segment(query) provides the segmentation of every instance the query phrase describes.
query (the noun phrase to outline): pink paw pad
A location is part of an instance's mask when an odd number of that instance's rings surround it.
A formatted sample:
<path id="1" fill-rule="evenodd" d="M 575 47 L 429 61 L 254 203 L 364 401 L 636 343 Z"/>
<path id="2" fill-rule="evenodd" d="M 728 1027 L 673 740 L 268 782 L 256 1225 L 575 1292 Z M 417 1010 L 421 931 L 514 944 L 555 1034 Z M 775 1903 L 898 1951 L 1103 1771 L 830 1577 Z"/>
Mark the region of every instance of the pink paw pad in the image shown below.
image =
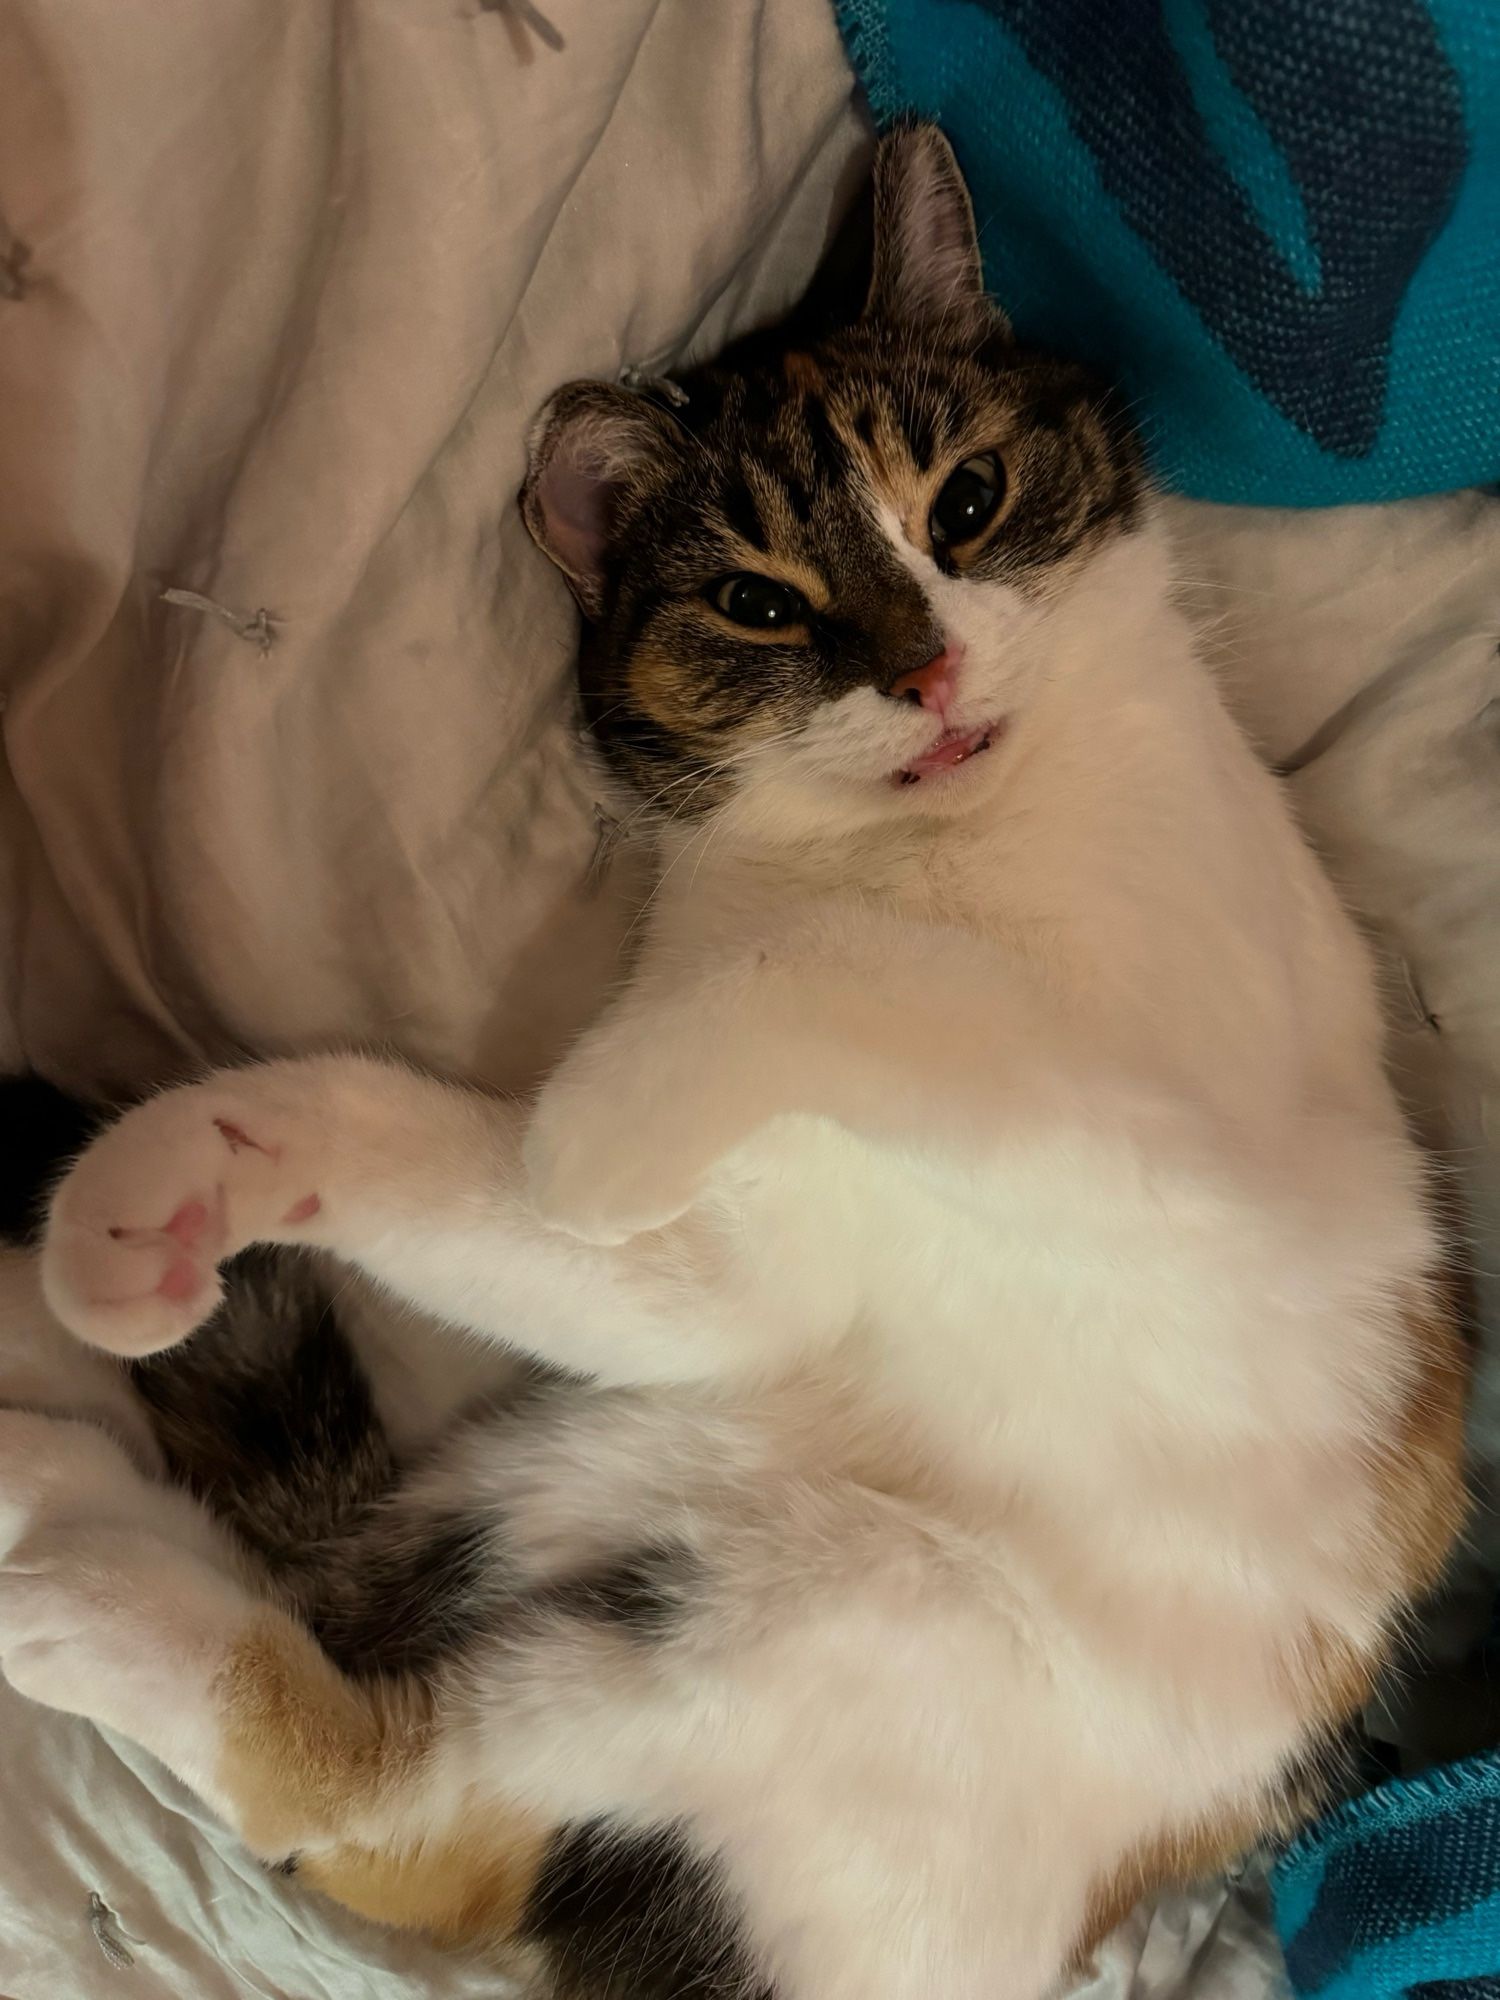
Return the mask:
<path id="1" fill-rule="evenodd" d="M 170 1264 L 155 1289 L 157 1294 L 171 1303 L 184 1304 L 190 1301 L 201 1288 L 202 1278 L 198 1267 L 187 1259 L 179 1259 Z"/>
<path id="2" fill-rule="evenodd" d="M 193 1248 L 201 1236 L 209 1218 L 208 1208 L 201 1200 L 191 1199 L 182 1204 L 164 1226 L 164 1233 L 185 1249 Z"/>
<path id="3" fill-rule="evenodd" d="M 284 1226 L 303 1223 L 318 1215 L 322 1208 L 321 1197 L 314 1191 L 296 1201 L 281 1219 Z"/>

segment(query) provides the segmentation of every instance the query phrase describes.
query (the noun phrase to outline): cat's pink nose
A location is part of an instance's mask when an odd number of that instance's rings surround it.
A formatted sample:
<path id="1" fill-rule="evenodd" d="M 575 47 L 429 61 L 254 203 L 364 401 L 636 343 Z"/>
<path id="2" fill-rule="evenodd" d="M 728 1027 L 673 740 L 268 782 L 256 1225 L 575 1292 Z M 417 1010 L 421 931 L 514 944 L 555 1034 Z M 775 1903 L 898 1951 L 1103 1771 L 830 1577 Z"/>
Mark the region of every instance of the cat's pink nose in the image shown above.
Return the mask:
<path id="1" fill-rule="evenodd" d="M 893 698 L 906 700 L 938 715 L 944 714 L 955 698 L 958 661 L 953 648 L 946 648 L 919 668 L 903 675 L 892 683 L 888 691 Z"/>

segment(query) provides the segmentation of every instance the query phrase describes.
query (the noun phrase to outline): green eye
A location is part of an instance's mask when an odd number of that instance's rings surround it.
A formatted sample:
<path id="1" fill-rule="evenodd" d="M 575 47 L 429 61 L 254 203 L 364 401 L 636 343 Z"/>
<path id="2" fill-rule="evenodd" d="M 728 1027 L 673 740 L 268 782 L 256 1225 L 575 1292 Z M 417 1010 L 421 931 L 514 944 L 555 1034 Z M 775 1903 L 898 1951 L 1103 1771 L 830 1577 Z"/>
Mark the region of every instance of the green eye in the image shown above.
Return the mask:
<path id="1" fill-rule="evenodd" d="M 723 579 L 708 590 L 709 599 L 726 618 L 746 628 L 774 631 L 795 625 L 806 617 L 807 607 L 799 593 L 774 579 L 742 572 Z"/>
<path id="2" fill-rule="evenodd" d="M 929 519 L 929 532 L 935 548 L 973 540 L 993 519 L 1004 496 L 1007 481 L 998 454 L 988 453 L 969 458 L 950 476 L 934 502 Z"/>

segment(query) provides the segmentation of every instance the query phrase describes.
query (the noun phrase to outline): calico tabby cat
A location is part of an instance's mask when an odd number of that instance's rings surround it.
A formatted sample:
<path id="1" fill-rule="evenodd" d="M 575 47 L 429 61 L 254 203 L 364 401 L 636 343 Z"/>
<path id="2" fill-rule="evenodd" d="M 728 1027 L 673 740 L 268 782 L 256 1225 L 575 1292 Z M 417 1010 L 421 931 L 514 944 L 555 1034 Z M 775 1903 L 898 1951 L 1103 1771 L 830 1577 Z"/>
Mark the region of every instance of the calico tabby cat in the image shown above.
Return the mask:
<path id="1" fill-rule="evenodd" d="M 1229 1860 L 1295 1813 L 1298 1774 L 1361 1700 L 1406 1604 L 1435 1577 L 1459 1522 L 1459 1367 L 1421 1170 L 1382 1073 L 1380 1023 L 1366 953 L 1194 655 L 1137 448 L 1113 400 L 1077 369 L 1019 346 L 983 293 L 968 197 L 943 139 L 914 128 L 879 151 L 873 288 L 859 323 L 802 350 L 693 374 L 661 397 L 590 383 L 561 390 L 538 426 L 523 510 L 584 610 L 583 696 L 601 750 L 663 815 L 664 869 L 629 982 L 529 1108 L 352 1054 L 228 1071 L 146 1102 L 92 1144 L 55 1195 L 41 1265 L 47 1300 L 80 1339 L 118 1355 L 153 1355 L 212 1320 L 207 1342 L 140 1375 L 176 1459 L 254 1542 L 261 1498 L 194 1428 L 239 1424 L 242 1452 L 295 1453 L 275 1374 L 364 1439 L 368 1463 L 309 1540 L 259 1535 L 269 1567 L 94 1424 L 20 1409 L 0 1417 L 0 1659 L 18 1689 L 134 1737 L 182 1775 L 262 1854 L 386 1921 L 525 1947 L 542 1991 L 816 2000 L 1036 2000 L 1143 1889 Z M 251 1243 L 330 1250 L 432 1313 L 538 1357 L 552 1376 L 466 1424 L 404 1481 L 380 1455 L 317 1298 L 281 1251 L 239 1269 L 226 1306 L 216 1266 Z M 335 1423 L 316 1432 L 331 1462 L 351 1448 Z"/>

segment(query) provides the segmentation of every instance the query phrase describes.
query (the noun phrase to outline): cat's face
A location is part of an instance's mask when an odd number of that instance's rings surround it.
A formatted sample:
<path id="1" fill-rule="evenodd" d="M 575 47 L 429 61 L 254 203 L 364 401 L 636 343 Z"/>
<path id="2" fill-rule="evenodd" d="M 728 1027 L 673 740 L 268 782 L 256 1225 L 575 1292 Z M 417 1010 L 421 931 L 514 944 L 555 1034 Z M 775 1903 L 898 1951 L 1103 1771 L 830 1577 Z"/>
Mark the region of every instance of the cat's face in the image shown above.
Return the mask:
<path id="1" fill-rule="evenodd" d="M 567 574 L 589 622 L 581 660 L 585 709 L 596 739 L 634 786 L 674 817 L 695 818 L 754 786 L 789 782 L 901 812 L 947 809 L 974 792 L 979 754 L 999 748 L 1048 663 L 1051 614 L 1092 558 L 1135 523 L 1143 493 L 1138 451 L 1109 394 L 1076 367 L 1016 347 L 1001 315 L 983 297 L 968 199 L 945 141 L 926 127 L 884 141 L 876 165 L 876 259 L 870 303 L 859 323 L 816 344 L 742 369 L 702 369 L 655 398 L 596 383 L 560 390 L 538 425 L 523 507 L 534 534 Z"/>

